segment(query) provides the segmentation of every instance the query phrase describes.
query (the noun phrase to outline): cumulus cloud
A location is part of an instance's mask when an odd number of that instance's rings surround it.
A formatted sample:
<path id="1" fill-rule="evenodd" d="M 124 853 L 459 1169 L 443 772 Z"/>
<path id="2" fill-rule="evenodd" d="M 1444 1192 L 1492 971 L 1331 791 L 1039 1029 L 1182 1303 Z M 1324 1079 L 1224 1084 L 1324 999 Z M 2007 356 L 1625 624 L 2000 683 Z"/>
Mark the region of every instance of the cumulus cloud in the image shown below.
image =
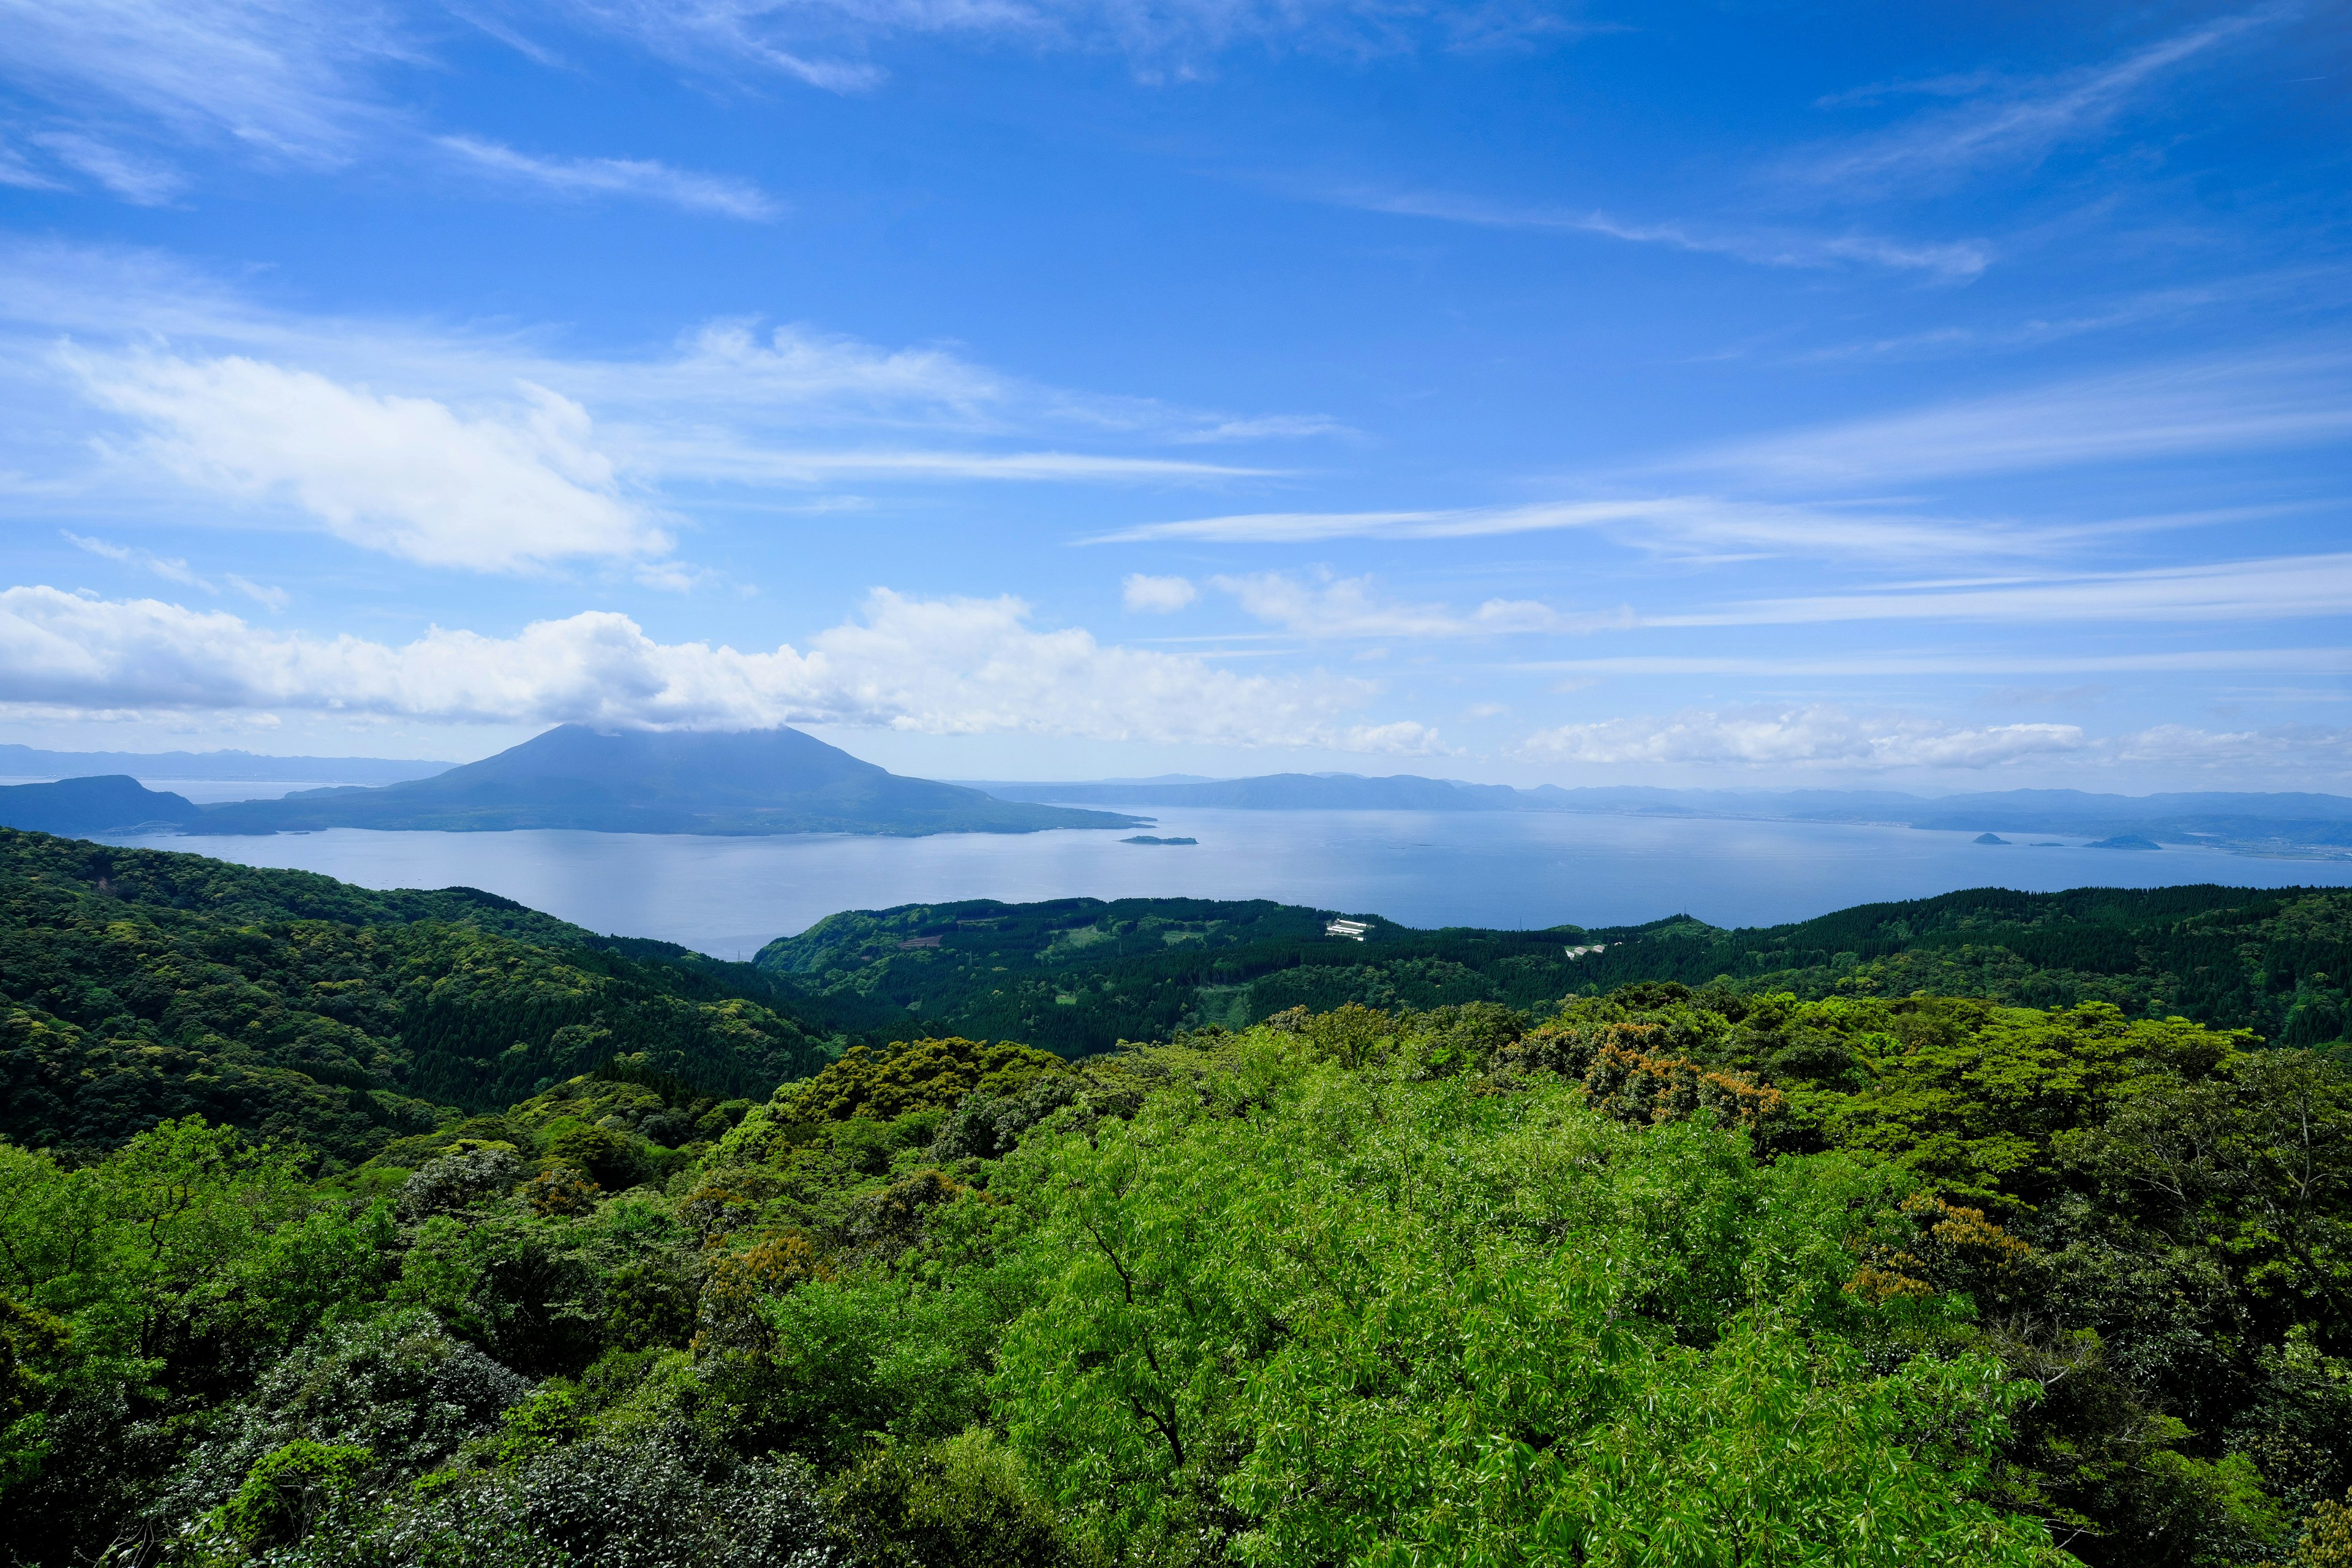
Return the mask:
<path id="1" fill-rule="evenodd" d="M 503 144 L 470 136 L 456 135 L 437 138 L 438 144 L 481 172 L 566 196 L 606 195 L 653 200 L 687 210 L 752 221 L 770 221 L 782 215 L 783 205 L 749 181 L 677 169 L 653 160 L 603 158 L 548 158 L 532 156 Z"/>
<path id="2" fill-rule="evenodd" d="M 226 613 L 195 611 L 153 600 L 109 601 L 39 586 L 0 590 L 0 702 L 79 712 L 143 710 L 345 712 L 455 721 L 574 722 L 672 729 L 749 729 L 784 723 L 834 723 L 941 734 L 1009 731 L 1119 741 L 1181 742 L 1411 753 L 1438 750 L 1436 732 L 1414 722 L 1350 723 L 1345 716 L 1375 695 L 1364 682 L 1240 675 L 1192 657 L 1103 645 L 1084 629 L 1038 630 L 1014 598 L 920 600 L 877 590 L 860 619 L 819 632 L 805 649 L 744 650 L 705 643 L 657 644 L 625 615 L 592 612 L 531 625 L 508 639 L 437 627 L 405 646 L 268 632 Z"/>
<path id="3" fill-rule="evenodd" d="M 1411 604 L 1381 599 L 1370 577 L 1341 578 L 1327 573 L 1309 578 L 1277 573 L 1211 578 L 1213 585 L 1233 596 L 1248 615 L 1293 634 L 1314 638 L 1373 637 L 1443 638 L 1536 632 L 1585 631 L 1631 623 L 1630 611 L 1581 616 L 1564 613 L 1538 602 L 1493 598 L 1465 613 L 1444 605 Z"/>
<path id="4" fill-rule="evenodd" d="M 64 355 L 91 399 L 134 420 L 144 432 L 135 449 L 185 483 L 250 500 L 284 500 L 348 542 L 430 564 L 499 571 L 525 570 L 568 559 L 656 556 L 669 549 L 667 536 L 618 487 L 613 462 L 596 445 L 586 410 L 557 394 L 525 384 L 518 405 L 464 414 L 435 399 L 385 395 L 242 356 L 194 361 L 153 353 L 103 358 Z"/>
<path id="5" fill-rule="evenodd" d="M 1861 715 L 1827 703 L 1715 711 L 1694 710 L 1665 717 L 1642 716 L 1562 726 L 1535 732 L 1521 748 L 1532 758 L 1591 763 L 1682 763 L 1715 765 L 1978 769 L 2083 750 L 2086 737 L 2078 726 L 2040 723 L 1971 728 L 1900 714 Z"/>
<path id="6" fill-rule="evenodd" d="M 1127 609 L 1149 613 L 1171 613 L 1183 609 L 1197 600 L 1198 589 L 1188 578 L 1181 576 L 1158 576 L 1142 574 L 1130 574 L 1122 580 L 1123 598 Z"/>

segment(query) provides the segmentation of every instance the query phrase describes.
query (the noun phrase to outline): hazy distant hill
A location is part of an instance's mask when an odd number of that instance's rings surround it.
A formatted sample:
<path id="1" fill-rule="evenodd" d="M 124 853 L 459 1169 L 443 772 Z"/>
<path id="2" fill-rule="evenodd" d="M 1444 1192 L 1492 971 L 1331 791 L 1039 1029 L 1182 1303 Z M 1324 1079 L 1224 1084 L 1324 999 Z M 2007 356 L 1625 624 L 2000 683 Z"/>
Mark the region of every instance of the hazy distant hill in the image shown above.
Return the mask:
<path id="1" fill-rule="evenodd" d="M 966 787 L 896 775 L 793 729 L 719 733 L 605 732 L 566 724 L 492 757 L 427 778 L 376 789 L 345 788 L 298 792 L 279 800 L 229 803 L 203 809 L 199 826 L 205 832 L 254 833 L 338 827 L 488 831 L 529 828 L 728 835 L 824 832 L 916 836 L 950 832 L 1027 832 L 1063 827 L 1128 828 L 1139 821 L 1123 815 L 1002 800 Z"/>
<path id="2" fill-rule="evenodd" d="M 199 816 L 199 808 L 176 793 L 150 791 L 130 776 L 110 775 L 0 787 L 0 826 L 70 836 L 113 831 L 146 826 L 191 826 Z"/>
<path id="3" fill-rule="evenodd" d="M 1624 787 L 1564 789 L 1551 784 L 1527 789 L 1417 777 L 1286 773 L 1223 781 L 1109 781 L 1096 783 L 987 783 L 977 786 L 1002 799 L 1102 806 L 1180 806 L 1269 810 L 1521 811 L 1886 823 L 1975 833 L 2059 834 L 2095 839 L 2137 836 L 2165 843 L 2276 853 L 2336 855 L 2352 853 L 2352 798 L 2319 794 L 2180 793 L 2132 796 L 2067 790 L 2022 790 L 1933 797 L 1880 791 L 1717 791 Z"/>
<path id="4" fill-rule="evenodd" d="M 356 757 L 268 756 L 240 751 L 147 753 L 110 752 L 55 752 L 10 743 L 0 745 L 0 776 L 78 779 L 104 774 L 124 774 L 144 780 L 289 782 L 378 785 L 434 775 L 456 765 L 447 762 Z"/>

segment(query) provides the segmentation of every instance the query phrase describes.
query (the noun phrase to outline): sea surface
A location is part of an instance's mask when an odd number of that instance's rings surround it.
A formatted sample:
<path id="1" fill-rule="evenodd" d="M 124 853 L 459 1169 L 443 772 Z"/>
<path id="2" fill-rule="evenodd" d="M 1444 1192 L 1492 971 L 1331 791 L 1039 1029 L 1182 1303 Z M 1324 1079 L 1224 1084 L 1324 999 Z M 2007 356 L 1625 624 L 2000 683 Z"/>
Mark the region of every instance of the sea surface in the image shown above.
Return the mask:
<path id="1" fill-rule="evenodd" d="M 2234 886 L 2352 885 L 2352 861 L 2255 858 L 2207 849 L 2096 850 L 2070 837 L 2052 845 L 1976 846 L 1971 835 L 1887 826 L 1557 814 L 1254 811 L 1160 808 L 1152 835 L 1197 837 L 1197 847 L 1129 846 L 1117 830 L 897 837 L 833 835 L 741 837 L 631 835 L 550 830 L 486 833 L 391 832 L 347 829 L 261 837 L 117 836 L 113 842 L 201 853 L 254 866 L 306 868 L 372 888 L 470 886 L 495 892 L 600 932 L 660 938 L 733 959 L 838 910 L 974 898 L 1024 901 L 1075 896 L 1266 899 L 1429 926 L 1537 927 L 1625 925 L 1684 912 L 1724 927 L 1802 921 L 1851 905 L 1995 885 L 2026 890 L 2217 883 Z"/>

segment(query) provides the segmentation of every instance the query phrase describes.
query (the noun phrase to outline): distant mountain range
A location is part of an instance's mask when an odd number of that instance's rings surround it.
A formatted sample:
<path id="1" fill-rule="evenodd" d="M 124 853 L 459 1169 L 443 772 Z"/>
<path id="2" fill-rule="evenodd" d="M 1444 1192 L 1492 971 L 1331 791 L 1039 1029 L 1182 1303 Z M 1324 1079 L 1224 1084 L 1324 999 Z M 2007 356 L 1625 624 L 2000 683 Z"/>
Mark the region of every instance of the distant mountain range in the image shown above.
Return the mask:
<path id="1" fill-rule="evenodd" d="M 1285 773 L 1221 781 L 1187 776 L 1082 782 L 952 784 L 898 776 L 793 729 L 720 733 L 604 732 L 567 724 L 485 760 L 373 787 L 307 789 L 280 798 L 203 805 L 138 783 L 184 766 L 190 777 L 219 778 L 232 765 L 256 779 L 297 777 L 313 766 L 423 767 L 380 759 L 268 758 L 244 753 L 54 753 L 0 747 L 0 768 L 37 759 L 117 757 L 129 765 L 116 773 L 0 788 L 0 825 L 75 835 L 154 826 L 202 833 L 256 834 L 340 827 L 488 831 L 525 828 L 728 835 L 835 832 L 909 836 L 1149 826 L 1119 807 L 1209 807 L 1270 811 L 1349 810 L 1568 813 L 1894 825 L 1975 834 L 1991 850 L 2004 836 L 2056 835 L 2120 850 L 2196 845 L 2279 856 L 2352 857 L 2352 798 L 2324 794 L 2178 793 L 2135 796 L 2063 790 L 2016 790 L 1929 797 L 1884 791 L 1511 787 L 1416 776 Z"/>
<path id="2" fill-rule="evenodd" d="M 480 762 L 381 788 L 344 787 L 297 792 L 281 798 L 197 806 L 175 793 L 149 790 L 121 774 L 0 788 L 0 826 L 78 835 L 157 826 L 205 834 L 260 834 L 341 827 L 478 831 L 546 828 L 671 834 L 756 835 L 823 832 L 914 836 L 955 832 L 1024 833 L 1052 828 L 1135 828 L 1150 821 L 1123 814 L 999 799 L 971 788 L 897 775 L 792 729 L 724 733 L 601 732 L 568 724 Z"/>
<path id="3" fill-rule="evenodd" d="M 2181 793 L 2131 796 L 2066 790 L 2022 790 L 1927 797 L 1895 792 L 1806 790 L 1782 792 L 1683 790 L 1641 787 L 1562 788 L 1548 784 L 1529 789 L 1412 776 L 1285 773 L 1220 781 L 1162 780 L 1087 783 L 985 783 L 973 785 L 1002 799 L 1097 806 L 1181 806 L 1261 810 L 1375 810 L 1551 812 L 1887 824 L 1979 833 L 2054 834 L 2097 840 L 2131 838 L 2163 845 L 2203 845 L 2245 851 L 2337 857 L 2352 853 L 2352 798 L 2321 794 Z"/>
<path id="4" fill-rule="evenodd" d="M 0 745 L 0 777 L 76 779 L 115 773 L 145 780 L 340 784 L 377 785 L 433 776 L 457 765 L 447 762 L 355 757 L 278 757 L 237 751 L 151 753 L 108 752 L 54 752 L 11 743 Z"/>

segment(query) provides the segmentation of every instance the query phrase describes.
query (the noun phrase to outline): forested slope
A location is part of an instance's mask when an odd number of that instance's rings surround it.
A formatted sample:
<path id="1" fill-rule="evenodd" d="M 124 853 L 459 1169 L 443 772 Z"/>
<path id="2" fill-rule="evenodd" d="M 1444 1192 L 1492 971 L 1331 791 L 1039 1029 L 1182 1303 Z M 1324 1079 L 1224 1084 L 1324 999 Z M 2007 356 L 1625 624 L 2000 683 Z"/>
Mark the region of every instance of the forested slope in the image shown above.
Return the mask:
<path id="1" fill-rule="evenodd" d="M 1486 999 L 1524 1008 L 1645 979 L 1804 996 L 1958 994 L 2039 1007 L 2109 1001 L 2134 1016 L 2179 1016 L 2291 1045 L 2329 1044 L 2352 1030 L 2352 891 L 2337 889 L 2252 889 L 2198 887 L 2027 894 L 1995 889 L 1853 909 L 1791 925 L 1730 931 L 1683 917 L 1632 928 L 1417 931 L 1370 916 L 1364 942 L 1325 934 L 1330 912 L 1268 903 L 1181 900 L 1063 900 L 1019 906 L 980 900 L 843 913 L 763 949 L 755 963 L 818 995 L 886 1005 L 967 1035 L 1017 1037 L 1077 1055 L 1206 1023 L 1239 1027 L 1296 1005 L 1425 1008 Z"/>
<path id="2" fill-rule="evenodd" d="M 842 1006 L 821 1003 L 800 1012 L 772 979 L 656 943 L 612 942 L 494 896 L 467 889 L 374 892 L 308 873 L 251 869 L 210 859 L 0 830 L 0 1134 L 22 1144 L 94 1155 L 165 1120 L 195 1114 L 348 1162 L 464 1111 L 493 1110 L 623 1053 L 718 1093 L 755 1096 L 819 1066 L 845 1041 Z"/>

